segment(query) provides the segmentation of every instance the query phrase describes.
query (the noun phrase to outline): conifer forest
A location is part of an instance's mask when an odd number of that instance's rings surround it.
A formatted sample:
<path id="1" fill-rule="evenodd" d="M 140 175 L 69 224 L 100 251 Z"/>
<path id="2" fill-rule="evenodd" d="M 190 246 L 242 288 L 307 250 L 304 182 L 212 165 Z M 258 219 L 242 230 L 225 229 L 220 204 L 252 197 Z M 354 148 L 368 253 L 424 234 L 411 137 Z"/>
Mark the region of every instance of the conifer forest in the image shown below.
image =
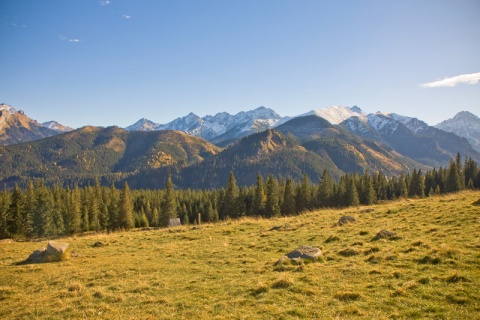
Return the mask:
<path id="1" fill-rule="evenodd" d="M 452 159 L 448 167 L 429 170 L 425 172 L 418 170 L 396 176 L 387 176 L 379 172 L 371 173 L 366 171 L 362 174 L 345 174 L 335 181 L 325 169 L 318 184 L 311 183 L 310 177 L 305 174 L 301 181 L 258 175 L 254 184 L 248 187 L 239 187 L 232 172 L 224 187 L 220 189 L 206 190 L 176 189 L 170 175 L 164 188 L 159 190 L 131 190 L 126 182 L 121 189 L 114 186 L 103 186 L 97 181 L 93 186 L 66 188 L 58 186 L 48 187 L 40 180 L 30 181 L 27 187 L 23 189 L 17 186 L 12 190 L 4 189 L 0 194 L 0 238 L 16 238 L 51 237 L 90 232 L 125 230 L 141 227 L 167 227 L 171 218 L 180 218 L 182 224 L 196 224 L 200 213 L 201 223 L 240 218 L 244 216 L 269 218 L 284 215 L 289 216 L 320 208 L 337 208 L 362 205 L 371 205 L 382 201 L 410 197 L 422 197 L 480 188 L 480 170 L 476 162 L 470 158 L 463 161 L 458 154 L 456 159 Z"/>

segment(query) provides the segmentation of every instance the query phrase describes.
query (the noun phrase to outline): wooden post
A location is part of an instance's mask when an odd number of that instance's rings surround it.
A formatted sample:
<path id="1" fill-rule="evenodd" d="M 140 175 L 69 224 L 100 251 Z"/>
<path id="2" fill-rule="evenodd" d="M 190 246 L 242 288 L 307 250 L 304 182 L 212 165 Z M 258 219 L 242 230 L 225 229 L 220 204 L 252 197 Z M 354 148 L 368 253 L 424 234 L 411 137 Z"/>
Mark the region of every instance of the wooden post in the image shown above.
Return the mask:
<path id="1" fill-rule="evenodd" d="M 198 213 L 198 220 L 197 220 L 199 227 L 201 224 L 201 213 Z"/>

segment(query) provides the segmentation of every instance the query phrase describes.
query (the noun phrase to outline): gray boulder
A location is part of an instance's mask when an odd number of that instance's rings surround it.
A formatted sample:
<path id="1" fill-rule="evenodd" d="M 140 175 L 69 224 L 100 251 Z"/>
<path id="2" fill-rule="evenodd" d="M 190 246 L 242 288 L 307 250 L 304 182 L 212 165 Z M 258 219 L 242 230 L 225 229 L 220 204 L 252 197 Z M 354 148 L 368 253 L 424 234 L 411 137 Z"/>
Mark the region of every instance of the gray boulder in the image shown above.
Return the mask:
<path id="1" fill-rule="evenodd" d="M 70 244 L 60 242 L 50 241 L 47 245 L 47 249 L 40 249 L 33 252 L 24 263 L 37 263 L 50 262 L 59 261 L 63 259 L 68 248 Z"/>
<path id="2" fill-rule="evenodd" d="M 69 246 L 69 244 L 67 243 L 57 242 L 53 241 L 49 241 L 46 250 L 46 254 L 50 256 L 61 256 L 65 253 Z"/>
<path id="3" fill-rule="evenodd" d="M 290 259 L 300 258 L 304 260 L 310 260 L 314 261 L 318 260 L 318 258 L 322 257 L 322 253 L 320 249 L 316 247 L 308 246 L 302 246 L 287 254 L 286 256 Z"/>

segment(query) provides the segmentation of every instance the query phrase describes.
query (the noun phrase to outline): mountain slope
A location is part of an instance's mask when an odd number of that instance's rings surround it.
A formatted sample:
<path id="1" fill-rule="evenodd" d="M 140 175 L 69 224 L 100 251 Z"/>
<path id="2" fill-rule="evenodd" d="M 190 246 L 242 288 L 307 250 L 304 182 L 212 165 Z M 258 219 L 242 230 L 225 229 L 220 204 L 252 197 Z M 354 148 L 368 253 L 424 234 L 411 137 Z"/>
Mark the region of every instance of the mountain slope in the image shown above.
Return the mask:
<path id="1" fill-rule="evenodd" d="M 423 121 L 413 118 L 392 114 L 378 112 L 374 114 L 370 114 L 365 117 L 352 117 L 342 122 L 340 126 L 359 136 L 379 142 L 389 146 L 397 152 L 418 162 L 428 166 L 446 166 L 451 158 L 454 158 L 459 151 L 464 157 L 471 157 L 476 161 L 480 160 L 480 154 L 473 149 L 466 139 L 445 131 L 429 126 Z"/>
<path id="2" fill-rule="evenodd" d="M 465 111 L 460 112 L 451 119 L 445 120 L 434 127 L 448 132 L 452 132 L 459 136 L 464 137 L 468 140 L 475 150 L 480 151 L 480 118 L 472 113 Z"/>
<path id="3" fill-rule="evenodd" d="M 63 132 L 48 128 L 34 120 L 30 119 L 23 111 L 17 111 L 11 106 L 4 104 L 0 104 L 0 145 L 7 145 L 19 143 L 27 141 L 31 141 L 56 135 Z"/>
<path id="4" fill-rule="evenodd" d="M 316 115 L 311 115 L 302 117 L 295 118 L 279 126 L 275 129 L 285 134 L 292 135 L 302 142 L 302 146 L 335 164 L 335 167 L 343 172 L 362 172 L 368 168 L 371 172 L 380 170 L 387 174 L 397 174 L 417 168 L 425 167 L 419 163 L 397 152 L 389 146 L 382 143 L 382 141 L 378 141 L 367 139 L 354 135 L 342 126 L 332 124 L 328 121 Z M 352 119 L 357 119 L 361 124 L 364 118 L 353 117 Z M 373 135 L 377 132 L 370 128 Z"/>
<path id="5" fill-rule="evenodd" d="M 75 181 L 80 182 L 91 181 L 95 177 L 102 177 L 115 180 L 143 170 L 153 169 L 168 166 L 182 166 L 201 161 L 205 158 L 218 153 L 221 149 L 205 140 L 174 131 L 134 132 L 128 132 L 117 127 L 102 128 L 89 126 L 64 134 L 36 141 L 9 146 L 0 147 L 0 181 L 7 182 L 25 181 L 32 177 L 43 177 L 48 184 L 56 181 L 62 183 Z"/>

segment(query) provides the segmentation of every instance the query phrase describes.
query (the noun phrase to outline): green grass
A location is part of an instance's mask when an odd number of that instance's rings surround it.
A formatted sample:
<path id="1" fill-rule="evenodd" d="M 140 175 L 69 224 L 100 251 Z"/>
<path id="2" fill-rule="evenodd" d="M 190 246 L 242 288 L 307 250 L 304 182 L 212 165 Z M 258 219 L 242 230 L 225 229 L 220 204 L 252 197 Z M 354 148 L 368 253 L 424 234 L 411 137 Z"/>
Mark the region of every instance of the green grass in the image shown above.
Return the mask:
<path id="1" fill-rule="evenodd" d="M 477 319 L 480 311 L 480 209 L 472 204 L 479 198 L 479 192 L 464 192 L 459 194 L 423 199 L 398 201 L 370 207 L 350 208 L 343 210 L 320 210 L 299 216 L 266 220 L 249 219 L 205 225 L 98 235 L 59 239 L 70 244 L 70 249 L 79 255 L 59 262 L 38 264 L 17 265 L 35 250 L 46 246 L 47 241 L 0 243 L 0 319 L 100 318 L 105 319 L 225 319 L 296 319 L 301 318 L 340 319 Z M 322 249 L 323 257 L 320 261 L 285 265 L 280 268 L 274 266 L 276 260 L 301 245 L 312 245 Z M 354 216 L 358 222 L 338 227 L 331 227 L 344 215 Z M 371 240 L 381 229 L 396 233 L 395 239 Z M 292 228 L 274 230 L 274 226 L 289 224 Z M 104 241 L 109 246 L 93 247 L 96 241 Z"/>

